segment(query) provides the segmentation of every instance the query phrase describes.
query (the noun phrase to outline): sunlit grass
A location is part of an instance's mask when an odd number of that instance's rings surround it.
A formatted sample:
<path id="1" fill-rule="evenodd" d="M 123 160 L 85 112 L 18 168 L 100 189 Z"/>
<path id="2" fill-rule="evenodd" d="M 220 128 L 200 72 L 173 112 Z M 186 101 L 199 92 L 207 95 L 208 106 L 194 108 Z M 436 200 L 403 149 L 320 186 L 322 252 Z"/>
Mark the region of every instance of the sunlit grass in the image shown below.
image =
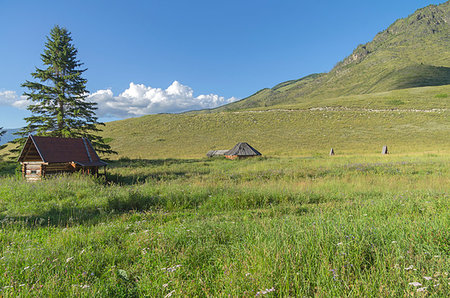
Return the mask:
<path id="1" fill-rule="evenodd" d="M 380 153 L 383 146 L 387 145 L 392 154 L 403 154 L 414 152 L 448 153 L 450 124 L 448 107 L 450 103 L 449 98 L 435 97 L 440 94 L 450 93 L 450 85 L 446 86 L 417 88 L 372 94 L 349 96 L 316 100 L 306 100 L 295 104 L 254 109 L 248 111 L 183 114 L 172 115 L 168 114 L 152 115 L 108 123 L 104 129 L 103 136 L 111 140 L 110 144 L 120 155 L 110 157 L 116 159 L 121 157 L 138 158 L 203 158 L 209 150 L 230 149 L 238 142 L 248 142 L 265 156 L 326 156 L 333 147 L 337 155 L 367 155 Z"/>
<path id="2" fill-rule="evenodd" d="M 449 290 L 449 179 L 447 155 L 432 154 L 405 156 L 347 156 L 300 158 L 267 158 L 233 161 L 219 159 L 179 160 L 125 160 L 111 164 L 108 174 L 109 183 L 81 176 L 65 176 L 36 183 L 26 183 L 13 177 L 0 179 L 0 296 L 50 296 L 60 295 L 103 296 L 164 296 L 170 294 L 177 296 L 253 296 L 257 295 L 294 296 L 399 296 L 418 294 L 418 288 L 431 295 L 444 296 Z M 417 288 L 409 283 L 421 283 Z"/>

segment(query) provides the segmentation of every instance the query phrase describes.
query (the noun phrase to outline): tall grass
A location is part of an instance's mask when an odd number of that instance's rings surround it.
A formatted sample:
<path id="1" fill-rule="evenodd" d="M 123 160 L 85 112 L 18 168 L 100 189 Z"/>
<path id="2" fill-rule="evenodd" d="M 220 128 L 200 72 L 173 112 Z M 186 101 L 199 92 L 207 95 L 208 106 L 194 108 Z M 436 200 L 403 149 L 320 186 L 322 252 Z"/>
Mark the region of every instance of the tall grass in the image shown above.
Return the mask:
<path id="1" fill-rule="evenodd" d="M 311 158 L 272 158 L 237 161 L 211 160 L 125 160 L 113 164 L 108 177 L 109 182 L 81 176 L 63 176 L 38 183 L 27 183 L 12 177 L 0 179 L 0 295 L 9 296 L 93 296 L 165 296 L 171 293 L 176 296 L 253 296 L 258 295 L 289 296 L 398 296 L 426 294 L 444 297 L 449 290 L 449 192 L 448 157 L 437 155 L 415 156 Z M 421 286 L 412 286 L 417 281 Z"/>

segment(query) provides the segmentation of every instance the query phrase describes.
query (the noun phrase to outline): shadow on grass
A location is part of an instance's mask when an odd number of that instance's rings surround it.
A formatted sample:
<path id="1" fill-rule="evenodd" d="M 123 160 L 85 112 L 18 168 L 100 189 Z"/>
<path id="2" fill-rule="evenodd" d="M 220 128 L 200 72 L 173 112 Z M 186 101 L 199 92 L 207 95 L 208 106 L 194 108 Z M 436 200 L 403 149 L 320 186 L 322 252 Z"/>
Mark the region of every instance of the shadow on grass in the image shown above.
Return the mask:
<path id="1" fill-rule="evenodd" d="M 15 171 L 18 165 L 18 163 L 17 162 L 3 161 L 0 160 L 0 177 L 3 176 L 11 176 L 15 174 Z"/>
<path id="2" fill-rule="evenodd" d="M 315 205 L 329 201 L 326 196 L 318 194 L 304 193 L 290 197 L 287 201 L 281 199 L 285 195 L 268 195 L 257 193 L 253 194 L 245 193 L 231 194 L 222 198 L 228 202 L 217 201 L 206 192 L 194 197 L 182 195 L 161 196 L 157 195 L 149 195 L 136 191 L 131 191 L 125 194 L 112 195 L 102 206 L 89 206 L 81 207 L 70 205 L 55 207 L 48 210 L 36 213 L 30 216 L 0 216 L 0 228 L 15 227 L 31 228 L 52 227 L 90 226 L 109 221 L 129 213 L 151 213 L 158 216 L 164 213 L 164 220 L 169 219 L 164 212 L 168 211 L 175 216 L 180 212 L 190 212 L 196 210 L 202 213 L 259 210 L 260 216 L 276 217 L 288 214 L 302 216 L 309 211 L 307 206 Z M 199 206 L 206 207 L 198 210 Z"/>
<path id="3" fill-rule="evenodd" d="M 149 180 L 156 181 L 168 181 L 182 178 L 192 174 L 192 171 L 184 171 L 167 169 L 167 170 L 162 169 L 162 170 L 155 172 L 146 174 L 141 173 L 138 175 L 115 173 L 107 172 L 106 179 L 109 183 L 113 183 L 121 185 L 131 185 L 145 182 Z M 132 169 L 146 167 L 161 167 L 174 165 L 198 163 L 208 163 L 212 160 L 204 159 L 136 159 L 122 158 L 117 161 L 110 161 L 109 166 L 110 169 L 115 169 L 120 168 L 126 173 L 126 168 Z M 200 174 L 197 171 L 196 174 Z M 209 172 L 204 173 L 208 174 Z"/>
<path id="4" fill-rule="evenodd" d="M 47 211 L 29 216 L 0 216 L 0 227 L 4 228 L 11 225 L 17 227 L 37 228 L 49 226 L 58 227 L 67 227 L 81 225 L 89 226 L 101 223 L 123 215 L 128 213 L 150 211 L 157 211 L 161 209 L 160 200 L 156 197 L 145 196 L 139 193 L 131 193 L 125 198 L 117 197 L 113 196 L 104 206 L 98 207 L 94 206 L 84 207 L 77 207 L 65 206 L 58 208 L 52 208 Z"/>
<path id="5" fill-rule="evenodd" d="M 148 174 L 131 175 L 115 174 L 107 173 L 106 178 L 107 183 L 112 183 L 120 185 L 132 185 L 136 184 L 143 183 L 150 180 L 155 181 L 164 181 L 175 180 L 186 176 L 189 174 L 186 171 L 168 172 L 161 171 L 156 173 Z"/>
<path id="6" fill-rule="evenodd" d="M 129 167 L 133 168 L 137 167 L 154 166 L 169 166 L 173 164 L 184 164 L 188 163 L 207 162 L 211 160 L 205 159 L 175 159 L 171 158 L 167 159 L 132 159 L 124 157 L 116 161 L 109 161 L 109 168 L 125 167 Z"/>

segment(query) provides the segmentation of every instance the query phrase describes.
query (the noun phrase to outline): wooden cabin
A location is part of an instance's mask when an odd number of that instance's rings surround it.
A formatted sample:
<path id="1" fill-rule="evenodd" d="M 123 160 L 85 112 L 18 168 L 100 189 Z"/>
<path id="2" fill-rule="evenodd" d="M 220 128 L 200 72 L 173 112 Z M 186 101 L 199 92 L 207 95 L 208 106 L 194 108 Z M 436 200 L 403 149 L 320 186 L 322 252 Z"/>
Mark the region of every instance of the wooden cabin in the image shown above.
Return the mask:
<path id="1" fill-rule="evenodd" d="M 75 172 L 80 171 L 89 174 L 98 174 L 99 167 L 104 167 L 105 171 L 107 163 L 100 160 L 91 143 L 87 138 L 66 138 L 50 137 L 34 136 L 30 135 L 25 144 L 18 160 L 22 166 L 22 175 L 28 181 L 35 181 L 40 180 L 48 175 L 66 172 Z"/>
<path id="2" fill-rule="evenodd" d="M 225 153 L 225 157 L 229 159 L 245 158 L 263 155 L 254 148 L 247 143 L 243 142 L 237 144 L 230 150 Z"/>

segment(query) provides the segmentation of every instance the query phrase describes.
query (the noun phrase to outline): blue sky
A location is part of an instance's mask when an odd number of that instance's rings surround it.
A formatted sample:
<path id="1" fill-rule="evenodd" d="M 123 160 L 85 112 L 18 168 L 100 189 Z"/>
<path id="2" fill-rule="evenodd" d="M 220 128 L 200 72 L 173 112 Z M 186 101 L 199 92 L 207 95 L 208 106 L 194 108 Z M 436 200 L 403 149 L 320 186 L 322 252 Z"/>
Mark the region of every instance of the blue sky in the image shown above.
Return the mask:
<path id="1" fill-rule="evenodd" d="M 420 7 L 446 2 L 413 0 L 395 1 L 307 1 L 257 0 L 199 1 L 195 0 L 127 1 L 14 1 L 2 0 L 0 4 L 0 127 L 13 128 L 24 125 L 23 117 L 28 116 L 22 96 L 24 90 L 19 86 L 26 80 L 32 80 L 30 73 L 37 67 L 41 67 L 40 55 L 50 29 L 57 24 L 68 29 L 79 52 L 78 57 L 88 69 L 84 75 L 88 82 L 87 88 L 92 94 L 91 100 L 99 102 L 99 118 L 104 121 L 161 112 L 175 112 L 191 109 L 211 107 L 244 98 L 265 87 L 271 87 L 283 81 L 299 78 L 312 73 L 327 72 L 340 60 L 349 55 L 358 44 L 367 42 L 397 19 L 408 16 Z"/>

